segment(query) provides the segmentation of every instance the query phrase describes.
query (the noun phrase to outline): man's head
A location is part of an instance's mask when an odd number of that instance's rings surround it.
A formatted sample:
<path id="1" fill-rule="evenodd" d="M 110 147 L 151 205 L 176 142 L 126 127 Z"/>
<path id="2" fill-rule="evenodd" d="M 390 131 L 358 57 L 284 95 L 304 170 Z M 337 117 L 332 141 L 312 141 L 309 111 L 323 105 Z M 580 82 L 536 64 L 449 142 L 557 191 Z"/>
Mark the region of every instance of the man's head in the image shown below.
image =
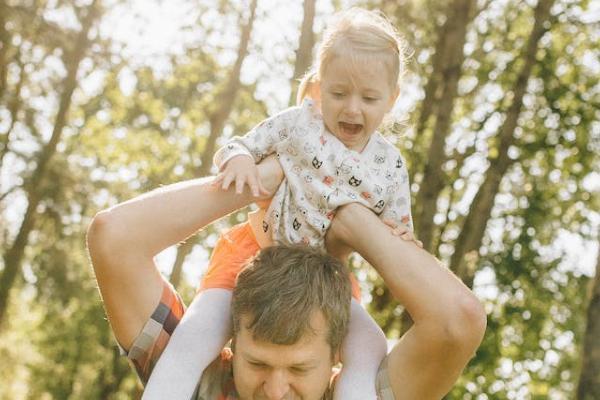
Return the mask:
<path id="1" fill-rule="evenodd" d="M 328 385 L 332 366 L 335 362 L 341 343 L 347 332 L 350 313 L 351 288 L 347 270 L 341 262 L 330 256 L 305 247 L 275 246 L 263 250 L 240 274 L 233 293 L 232 308 L 234 336 L 234 377 L 237 389 L 242 399 L 320 399 Z"/>

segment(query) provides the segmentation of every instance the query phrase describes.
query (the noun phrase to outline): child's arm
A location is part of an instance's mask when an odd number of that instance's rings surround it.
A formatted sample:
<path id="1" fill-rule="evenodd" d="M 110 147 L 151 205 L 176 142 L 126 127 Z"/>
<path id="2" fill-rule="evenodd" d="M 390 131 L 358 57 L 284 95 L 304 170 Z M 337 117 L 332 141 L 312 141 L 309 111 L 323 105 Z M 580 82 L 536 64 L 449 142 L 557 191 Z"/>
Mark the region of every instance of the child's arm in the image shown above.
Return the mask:
<path id="1" fill-rule="evenodd" d="M 291 108 L 263 121 L 243 136 L 235 136 L 225 145 L 216 152 L 213 160 L 220 172 L 214 183 L 225 190 L 235 181 L 236 193 L 241 193 L 246 183 L 255 197 L 264 194 L 264 188 L 261 187 L 255 163 L 259 163 L 262 159 L 274 153 L 277 145 L 281 145 L 290 137 L 292 124 L 296 121 L 300 108 Z"/>
<path id="2" fill-rule="evenodd" d="M 268 194 L 267 190 L 261 184 L 258 174 L 258 170 L 253 159 L 249 157 L 241 155 L 239 155 L 230 159 L 226 164 L 222 172 L 217 176 L 213 182 L 213 186 L 221 186 L 222 190 L 227 190 L 232 183 L 235 182 L 235 191 L 237 194 L 241 194 L 245 185 L 248 185 L 254 197 L 258 197 L 262 195 Z"/>

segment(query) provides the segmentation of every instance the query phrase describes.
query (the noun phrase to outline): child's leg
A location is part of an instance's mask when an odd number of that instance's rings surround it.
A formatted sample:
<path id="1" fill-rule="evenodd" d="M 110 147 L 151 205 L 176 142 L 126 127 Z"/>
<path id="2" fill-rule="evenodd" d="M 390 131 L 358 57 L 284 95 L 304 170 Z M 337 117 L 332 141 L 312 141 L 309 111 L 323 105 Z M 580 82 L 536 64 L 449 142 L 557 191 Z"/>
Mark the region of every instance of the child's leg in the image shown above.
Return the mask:
<path id="1" fill-rule="evenodd" d="M 192 302 L 174 332 L 168 344 L 153 370 L 144 392 L 143 399 L 190 399 L 204 370 L 219 354 L 231 336 L 230 308 L 231 298 L 231 291 L 226 289 L 208 289 L 199 293 Z"/>
<path id="2" fill-rule="evenodd" d="M 361 305 L 353 297 L 351 305 L 351 314 L 349 331 L 342 345 L 341 359 L 343 367 L 335 389 L 334 400 L 377 400 L 377 395 L 375 389 L 376 375 L 380 365 L 387 352 L 387 343 L 384 333 Z"/>

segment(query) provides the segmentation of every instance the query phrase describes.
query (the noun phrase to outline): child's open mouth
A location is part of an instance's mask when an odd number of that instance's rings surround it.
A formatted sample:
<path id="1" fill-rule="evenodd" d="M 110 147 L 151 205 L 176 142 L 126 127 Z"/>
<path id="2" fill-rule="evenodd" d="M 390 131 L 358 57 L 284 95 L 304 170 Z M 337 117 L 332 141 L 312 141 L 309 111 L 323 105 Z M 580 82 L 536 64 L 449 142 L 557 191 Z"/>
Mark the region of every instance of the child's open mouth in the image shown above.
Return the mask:
<path id="1" fill-rule="evenodd" d="M 344 122 L 339 122 L 338 124 L 340 129 L 344 134 L 351 135 L 355 135 L 359 133 L 362 129 L 363 125 L 361 124 L 356 124 Z"/>

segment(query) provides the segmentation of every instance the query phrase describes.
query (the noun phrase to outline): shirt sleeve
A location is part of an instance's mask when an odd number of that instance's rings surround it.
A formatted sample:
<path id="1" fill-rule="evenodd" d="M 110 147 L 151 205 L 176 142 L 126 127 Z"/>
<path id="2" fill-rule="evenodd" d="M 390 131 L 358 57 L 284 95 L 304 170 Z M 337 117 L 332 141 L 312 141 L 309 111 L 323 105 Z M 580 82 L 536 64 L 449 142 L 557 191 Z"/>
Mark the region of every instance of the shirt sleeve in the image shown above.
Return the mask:
<path id="1" fill-rule="evenodd" d="M 274 153 L 276 146 L 287 140 L 290 135 L 290 130 L 297 118 L 300 110 L 298 106 L 287 109 L 280 113 L 261 122 L 243 136 L 236 136 L 230 139 L 230 141 L 216 152 L 213 159 L 214 164 L 221 170 L 226 163 L 232 158 L 239 155 L 245 155 L 253 158 L 256 164 L 269 155 Z"/>
<path id="2" fill-rule="evenodd" d="M 395 164 L 394 168 L 399 169 L 398 176 L 394 186 L 394 189 L 389 199 L 380 216 L 382 220 L 388 219 L 400 224 L 407 225 L 412 232 L 414 230 L 411 212 L 411 194 L 408 173 L 405 162 L 401 155 L 398 155 Z"/>

